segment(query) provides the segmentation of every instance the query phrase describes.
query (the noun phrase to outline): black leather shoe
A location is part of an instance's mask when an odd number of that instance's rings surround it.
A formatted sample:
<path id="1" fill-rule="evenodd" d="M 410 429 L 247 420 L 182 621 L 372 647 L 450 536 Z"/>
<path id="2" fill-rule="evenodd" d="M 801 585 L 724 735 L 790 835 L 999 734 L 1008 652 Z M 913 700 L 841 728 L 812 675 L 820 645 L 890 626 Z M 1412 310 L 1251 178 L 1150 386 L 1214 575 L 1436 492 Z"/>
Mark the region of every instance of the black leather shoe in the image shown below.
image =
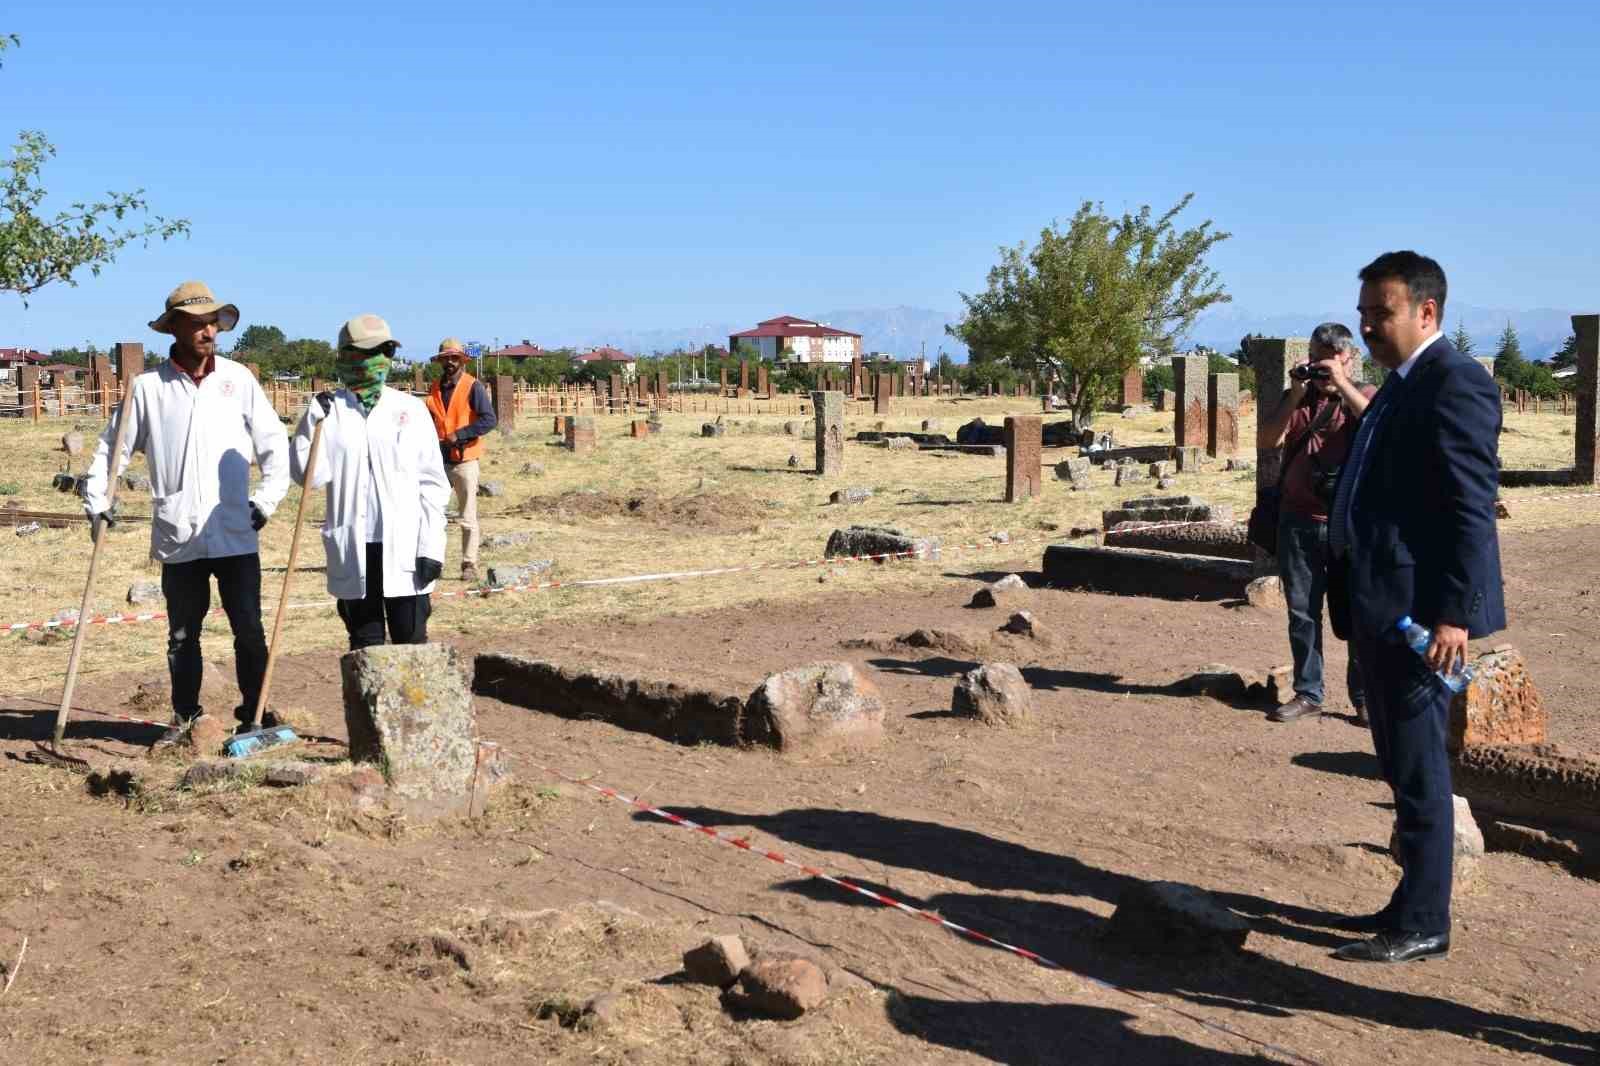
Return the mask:
<path id="1" fill-rule="evenodd" d="M 1397 963 L 1443 958 L 1449 953 L 1450 934 L 1428 934 L 1405 932 L 1381 932 L 1369 940 L 1349 943 L 1333 952 L 1333 958 L 1346 961 Z"/>
<path id="2" fill-rule="evenodd" d="M 1321 706 L 1300 695 L 1296 695 L 1291 701 L 1271 711 L 1267 716 L 1269 721 L 1282 723 L 1293 722 L 1306 717 L 1320 716 L 1322 712 Z"/>

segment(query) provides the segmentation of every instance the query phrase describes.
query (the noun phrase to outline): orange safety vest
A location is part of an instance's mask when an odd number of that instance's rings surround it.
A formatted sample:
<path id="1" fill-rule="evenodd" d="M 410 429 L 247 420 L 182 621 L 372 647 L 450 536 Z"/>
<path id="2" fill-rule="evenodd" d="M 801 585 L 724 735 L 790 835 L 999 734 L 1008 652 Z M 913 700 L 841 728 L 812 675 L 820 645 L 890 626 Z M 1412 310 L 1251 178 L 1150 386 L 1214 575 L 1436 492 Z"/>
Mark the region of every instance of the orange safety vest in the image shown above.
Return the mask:
<path id="1" fill-rule="evenodd" d="M 440 381 L 434 382 L 425 402 L 434 422 L 437 433 L 441 441 L 449 434 L 470 425 L 474 420 L 470 399 L 476 379 L 463 370 L 454 388 L 448 409 L 444 406 Z M 460 447 L 460 459 L 451 458 L 450 462 L 465 462 L 479 459 L 485 451 L 483 437 L 478 437 Z"/>

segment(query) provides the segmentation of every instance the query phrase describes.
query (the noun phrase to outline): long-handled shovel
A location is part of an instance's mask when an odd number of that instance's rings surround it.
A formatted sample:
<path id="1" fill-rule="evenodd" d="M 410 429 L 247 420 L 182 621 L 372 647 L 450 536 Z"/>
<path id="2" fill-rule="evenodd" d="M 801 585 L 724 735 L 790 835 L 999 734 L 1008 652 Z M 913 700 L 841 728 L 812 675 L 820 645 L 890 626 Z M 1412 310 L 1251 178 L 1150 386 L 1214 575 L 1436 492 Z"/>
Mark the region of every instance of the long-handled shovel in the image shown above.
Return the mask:
<path id="1" fill-rule="evenodd" d="M 254 708 L 251 731 L 235 738 L 225 749 L 230 756 L 253 754 L 265 748 L 292 742 L 297 739 L 292 730 L 282 728 L 263 731 L 261 725 L 267 703 L 278 654 L 281 629 L 288 603 L 292 576 L 296 568 L 302 532 L 309 502 L 321 437 L 326 417 L 314 426 L 306 462 L 304 485 L 298 506 L 288 558 L 276 611 L 261 688 Z"/>
<path id="2" fill-rule="evenodd" d="M 61 748 L 72 701 L 84 640 L 88 627 L 89 610 L 108 523 L 101 522 L 94 525 L 93 546 L 84 590 L 78 615 L 60 704 L 55 722 L 51 754 L 67 758 Z M 143 366 L 143 349 L 141 344 L 118 343 L 123 393 L 117 412 L 117 429 L 108 462 L 107 512 L 114 505 L 120 472 L 118 468 L 124 442 L 136 373 L 133 368 Z"/>

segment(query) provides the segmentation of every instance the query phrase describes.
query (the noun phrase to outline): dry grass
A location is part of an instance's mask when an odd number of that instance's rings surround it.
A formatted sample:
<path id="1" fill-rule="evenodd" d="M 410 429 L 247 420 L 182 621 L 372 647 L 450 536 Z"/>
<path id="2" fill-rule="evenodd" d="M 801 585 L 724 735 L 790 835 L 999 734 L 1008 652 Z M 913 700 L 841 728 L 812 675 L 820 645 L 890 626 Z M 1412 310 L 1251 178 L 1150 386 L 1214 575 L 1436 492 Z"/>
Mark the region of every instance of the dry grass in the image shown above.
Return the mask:
<path id="1" fill-rule="evenodd" d="M 896 451 L 850 443 L 843 478 L 825 483 L 812 475 L 813 441 L 783 435 L 783 423 L 796 416 L 729 416 L 726 437 L 702 439 L 698 427 L 709 415 L 668 415 L 661 435 L 630 440 L 625 417 L 600 417 L 598 450 L 580 459 L 553 445 L 548 416 L 527 416 L 519 434 L 492 440 L 482 477 L 502 483 L 504 495 L 479 501 L 485 533 L 527 530 L 534 541 L 524 548 L 483 550 L 482 567 L 551 557 L 556 581 L 818 557 L 830 530 L 849 523 L 887 524 L 942 538 L 946 545 L 989 544 L 989 535 L 1004 529 L 1018 545 L 948 553 L 939 563 L 855 564 L 764 571 L 751 575 L 601 588 L 562 589 L 479 598 L 436 598 L 432 627 L 439 636 L 486 633 L 558 619 L 588 620 L 691 611 L 755 601 L 844 594 L 890 581 L 909 590 L 931 587 L 949 570 L 981 569 L 994 560 L 1037 559 L 1045 541 L 1076 526 L 1098 526 L 1099 511 L 1134 493 L 1105 484 L 1073 494 L 1047 476 L 1043 497 L 1021 505 L 1004 504 L 1004 460 L 990 457 Z M 0 623 L 44 619 L 79 605 L 89 551 L 85 526 L 42 530 L 8 545 L 0 575 Z M 49 477 L 64 466 L 58 438 L 76 423 L 90 437 L 100 426 L 84 420 L 6 421 L 0 427 L 9 459 L 4 479 L 20 489 L 7 499 L 28 510 L 74 511 L 78 501 L 52 490 Z M 164 626 L 159 622 L 93 628 L 88 635 L 84 676 L 163 677 Z M 148 524 L 127 522 L 112 532 L 90 608 L 95 613 L 129 610 L 123 597 L 132 582 L 159 580 L 159 568 L 147 560 Z M 1507 466 L 1558 466 L 1572 462 L 1571 417 L 1512 413 L 1502 442 Z M 0 634 L 6 643 L 8 691 L 34 694 L 58 691 L 67 655 L 66 640 Z M 906 400 L 886 422 L 888 429 L 918 429 L 924 417 L 936 417 L 947 434 L 975 415 L 997 423 L 1008 413 L 1035 413 L 1031 400 Z M 1512 490 L 1510 528 L 1591 523 L 1600 515 L 1595 499 L 1540 500 L 1549 490 Z M 329 606 L 292 610 L 283 630 L 285 652 L 343 647 L 345 631 Z M 1180 479 L 1180 490 L 1232 505 L 1242 519 L 1253 499 L 1254 474 L 1227 472 L 1217 463 Z M 277 601 L 299 491 L 294 488 L 263 535 L 263 599 Z M 1171 415 L 1102 415 L 1095 428 L 1114 430 L 1120 444 L 1170 441 Z M 514 514 L 527 500 L 590 492 L 621 498 L 647 493 L 657 504 L 632 514 L 626 507 L 536 507 Z M 676 525 L 662 519 L 662 501 L 713 495 L 716 523 Z M 326 601 L 323 574 L 307 568 L 295 575 L 290 603 Z M 832 488 L 870 486 L 872 499 L 850 507 L 825 506 Z M 219 615 L 206 623 L 208 653 L 229 652 L 226 622 Z M 877 425 L 869 407 L 857 404 L 847 419 L 850 433 Z M 315 530 L 307 530 L 303 566 L 322 566 Z M 122 509 L 129 514 L 149 514 L 147 495 L 127 492 Z M 452 529 L 446 578 L 458 569 L 459 535 Z M 519 473 L 529 461 L 545 467 L 542 476 Z M 1253 417 L 1241 424 L 1243 440 L 1253 439 Z M 464 584 L 446 579 L 441 589 L 460 592 Z M 1047 449 L 1047 464 L 1068 453 Z"/>

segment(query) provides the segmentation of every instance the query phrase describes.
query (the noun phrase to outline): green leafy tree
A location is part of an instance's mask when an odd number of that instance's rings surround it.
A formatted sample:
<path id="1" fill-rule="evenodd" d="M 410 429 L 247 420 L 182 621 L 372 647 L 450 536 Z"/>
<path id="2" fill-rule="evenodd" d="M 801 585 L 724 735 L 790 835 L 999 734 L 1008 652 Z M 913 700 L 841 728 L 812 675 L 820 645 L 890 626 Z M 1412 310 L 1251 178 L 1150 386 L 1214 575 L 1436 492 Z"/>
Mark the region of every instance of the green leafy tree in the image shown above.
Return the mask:
<path id="1" fill-rule="evenodd" d="M 1171 391 L 1175 389 L 1175 375 L 1171 363 L 1154 365 L 1146 370 L 1143 377 L 1143 391 L 1145 399 L 1153 404 L 1159 399 L 1163 391 Z"/>
<path id="2" fill-rule="evenodd" d="M 56 148 L 40 131 L 21 130 L 9 158 L 0 162 L 0 291 L 14 292 L 26 302 L 26 296 L 55 281 L 76 286 L 74 275 L 85 267 L 95 276 L 128 244 L 135 241 L 166 240 L 189 231 L 189 221 L 156 216 L 142 225 L 123 226 L 124 220 L 149 213 L 143 189 L 125 193 L 108 192 L 103 200 L 73 202 L 68 209 L 52 215 L 42 209 L 46 193 L 39 177 L 46 161 L 56 155 Z M 14 33 L 0 35 L 0 52 L 21 42 Z"/>
<path id="3" fill-rule="evenodd" d="M 1561 346 L 1548 360 L 1548 366 L 1554 371 L 1575 367 L 1577 362 L 1577 339 L 1575 333 L 1568 336 Z"/>
<path id="4" fill-rule="evenodd" d="M 1230 234 L 1212 230 L 1211 221 L 1180 231 L 1173 220 L 1192 201 L 1192 193 L 1157 218 L 1148 206 L 1114 219 L 1100 205 L 1085 201 L 1065 228 L 1052 222 L 1031 249 L 1024 244 L 1000 249 L 1000 262 L 990 270 L 984 292 L 960 295 L 967 309 L 963 321 L 946 329 L 972 351 L 969 375 L 986 366 L 1000 365 L 1020 374 L 1059 379 L 1076 421 L 1084 422 L 1120 388 L 1121 375 L 1143 355 L 1167 356 L 1203 309 L 1229 300 L 1215 271 L 1204 265 L 1207 252 Z"/>
<path id="5" fill-rule="evenodd" d="M 280 347 L 287 343 L 287 338 L 283 331 L 276 326 L 252 324 L 240 332 L 233 346 L 233 352 L 236 358 L 247 358 L 250 353 L 271 351 Z"/>
<path id="6" fill-rule="evenodd" d="M 1508 386 L 1514 388 L 1525 388 L 1529 365 L 1523 355 L 1518 337 L 1512 324 L 1508 321 L 1501 335 L 1494 359 L 1494 376 Z"/>
<path id="7" fill-rule="evenodd" d="M 959 372 L 959 366 L 949 354 L 941 351 L 932 372 L 937 374 L 942 381 L 956 380 Z"/>
<path id="8" fill-rule="evenodd" d="M 1474 352 L 1475 347 L 1470 336 L 1466 330 L 1463 321 L 1458 319 L 1458 327 L 1451 337 L 1451 343 L 1460 353 L 1471 356 Z"/>

